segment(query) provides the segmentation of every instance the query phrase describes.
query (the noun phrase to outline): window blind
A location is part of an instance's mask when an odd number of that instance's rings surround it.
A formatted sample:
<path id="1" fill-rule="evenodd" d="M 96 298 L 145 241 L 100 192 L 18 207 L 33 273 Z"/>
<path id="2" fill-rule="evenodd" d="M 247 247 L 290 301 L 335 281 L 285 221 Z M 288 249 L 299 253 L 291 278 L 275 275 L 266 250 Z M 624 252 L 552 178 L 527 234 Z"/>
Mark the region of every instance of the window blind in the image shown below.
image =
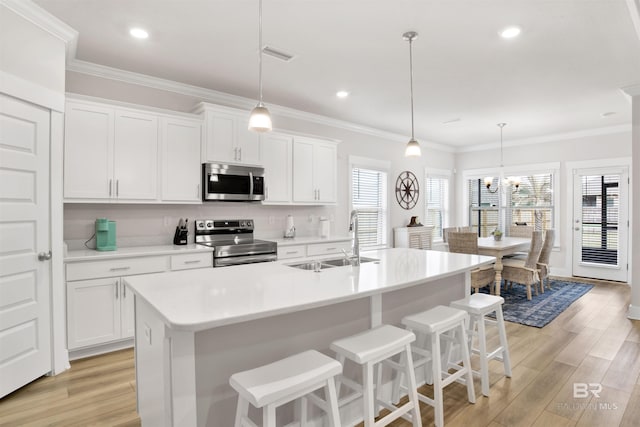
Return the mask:
<path id="1" fill-rule="evenodd" d="M 487 190 L 482 179 L 470 179 L 468 183 L 469 201 L 470 205 L 469 210 L 469 225 L 478 230 L 479 236 L 486 237 L 490 235 L 492 231 L 500 227 L 500 213 L 501 201 L 499 192 L 492 193 Z M 496 188 L 498 182 L 498 178 L 494 178 L 491 188 Z"/>
<path id="2" fill-rule="evenodd" d="M 377 247 L 386 247 L 387 243 L 387 173 L 382 171 L 355 167 L 352 170 L 352 207 L 358 211 L 358 235 L 360 246 L 372 248 Z"/>
<path id="3" fill-rule="evenodd" d="M 448 196 L 448 178 L 444 177 L 431 176 L 427 176 L 425 188 L 426 190 L 426 214 L 425 225 L 429 226 L 433 226 L 433 238 L 437 240 L 442 239 L 445 220 L 448 214 L 447 204 Z"/>
<path id="4" fill-rule="evenodd" d="M 619 175 L 595 175 L 581 177 L 582 208 L 581 223 L 582 261 L 592 263 L 618 265 L 619 237 L 619 218 L 620 208 Z"/>

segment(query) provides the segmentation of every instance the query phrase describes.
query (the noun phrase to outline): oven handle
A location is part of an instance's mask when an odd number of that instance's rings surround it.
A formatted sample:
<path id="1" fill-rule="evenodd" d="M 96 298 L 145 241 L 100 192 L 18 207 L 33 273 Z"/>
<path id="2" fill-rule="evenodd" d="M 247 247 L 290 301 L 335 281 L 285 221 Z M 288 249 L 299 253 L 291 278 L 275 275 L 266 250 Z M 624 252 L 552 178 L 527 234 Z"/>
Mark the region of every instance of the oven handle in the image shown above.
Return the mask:
<path id="1" fill-rule="evenodd" d="M 249 172 L 249 178 L 250 182 L 249 191 L 249 199 L 252 200 L 253 198 L 254 188 L 254 184 L 253 173 L 251 172 Z"/>
<path id="2" fill-rule="evenodd" d="M 224 258 L 214 258 L 214 266 L 217 267 L 237 265 L 260 262 L 277 261 L 277 254 L 259 254 L 261 255 L 249 256 L 226 257 Z"/>

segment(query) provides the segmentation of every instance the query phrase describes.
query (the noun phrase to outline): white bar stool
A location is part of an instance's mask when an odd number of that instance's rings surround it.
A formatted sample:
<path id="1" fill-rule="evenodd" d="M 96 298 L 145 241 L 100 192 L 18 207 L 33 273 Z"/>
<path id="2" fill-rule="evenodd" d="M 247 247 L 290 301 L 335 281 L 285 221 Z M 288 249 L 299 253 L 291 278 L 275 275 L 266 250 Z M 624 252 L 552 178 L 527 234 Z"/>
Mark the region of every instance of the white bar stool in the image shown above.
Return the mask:
<path id="1" fill-rule="evenodd" d="M 239 394 L 234 427 L 257 426 L 248 416 L 249 403 L 258 408 L 263 408 L 263 427 L 276 427 L 276 408 L 284 404 L 300 398 L 300 425 L 306 425 L 307 399 L 326 412 L 332 427 L 340 427 L 339 409 L 335 385 L 335 377 L 342 372 L 342 366 L 338 361 L 315 350 L 309 350 L 257 368 L 233 374 L 228 382 Z M 324 387 L 326 400 L 321 399 L 312 392 Z"/>
<path id="2" fill-rule="evenodd" d="M 373 329 L 332 342 L 330 348 L 335 351 L 339 362 L 343 364 L 348 359 L 362 366 L 362 385 L 342 375 L 338 381 L 338 393 L 342 383 L 357 392 L 352 394 L 341 403 L 346 403 L 362 395 L 364 412 L 364 427 L 385 426 L 402 416 L 408 419 L 417 427 L 421 427 L 421 419 L 411 352 L 411 344 L 415 339 L 415 335 L 411 332 L 404 329 L 389 325 L 382 325 Z M 400 372 L 405 371 L 409 385 L 409 402 L 398 408 L 381 398 L 380 365 L 375 366 L 382 362 L 388 362 L 389 366 Z M 375 421 L 380 406 L 392 411 L 379 420 Z M 390 360 L 393 356 L 400 354 L 400 363 L 396 363 Z M 374 384 L 374 367 L 378 367 L 377 384 Z M 410 420 L 407 416 L 411 412 Z"/>
<path id="3" fill-rule="evenodd" d="M 480 374 L 482 386 L 482 395 L 489 397 L 489 373 L 488 364 L 489 360 L 496 359 L 503 362 L 505 375 L 507 377 L 511 377 L 511 366 L 508 346 L 502 308 L 504 301 L 503 297 L 481 293 L 475 293 L 463 299 L 451 302 L 450 306 L 458 309 L 465 310 L 470 316 L 470 321 L 468 339 L 468 345 L 471 352 L 480 355 Z M 486 341 L 486 324 L 496 326 L 498 331 L 500 344 L 495 350 L 488 352 Z M 473 348 L 473 336 L 477 334 L 479 349 Z M 485 316 L 495 311 L 496 320 L 489 319 Z"/>
<path id="4" fill-rule="evenodd" d="M 466 331 L 467 313 L 461 310 L 445 306 L 437 306 L 432 309 L 402 318 L 402 324 L 415 333 L 426 346 L 413 345 L 413 352 L 422 357 L 416 360 L 415 366 L 431 367 L 430 375 L 427 375 L 427 383 L 431 378 L 433 382 L 434 395 L 433 399 L 419 392 L 417 398 L 435 408 L 435 426 L 440 427 L 444 426 L 443 401 L 443 388 L 455 381 L 466 384 L 469 403 L 475 403 L 475 394 L 469 352 L 467 345 Z M 457 342 L 461 350 L 462 366 L 450 362 L 449 358 L 453 342 Z M 444 361 L 443 361 L 440 341 L 442 336 L 446 337 L 447 342 Z M 394 394 L 397 395 L 402 382 L 401 375 L 394 385 Z M 449 375 L 448 369 L 453 369 L 457 371 Z"/>

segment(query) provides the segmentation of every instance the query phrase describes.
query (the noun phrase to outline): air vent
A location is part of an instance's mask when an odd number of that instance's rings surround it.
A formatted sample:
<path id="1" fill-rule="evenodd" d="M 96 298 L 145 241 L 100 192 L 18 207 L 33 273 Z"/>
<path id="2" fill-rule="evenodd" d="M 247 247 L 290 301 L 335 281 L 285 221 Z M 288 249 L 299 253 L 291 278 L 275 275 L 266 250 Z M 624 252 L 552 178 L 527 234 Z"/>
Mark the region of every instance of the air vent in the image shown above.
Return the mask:
<path id="1" fill-rule="evenodd" d="M 285 62 L 287 62 L 291 61 L 294 57 L 294 55 L 285 52 L 281 50 L 279 50 L 271 46 L 266 45 L 263 49 L 263 54 L 268 55 Z"/>

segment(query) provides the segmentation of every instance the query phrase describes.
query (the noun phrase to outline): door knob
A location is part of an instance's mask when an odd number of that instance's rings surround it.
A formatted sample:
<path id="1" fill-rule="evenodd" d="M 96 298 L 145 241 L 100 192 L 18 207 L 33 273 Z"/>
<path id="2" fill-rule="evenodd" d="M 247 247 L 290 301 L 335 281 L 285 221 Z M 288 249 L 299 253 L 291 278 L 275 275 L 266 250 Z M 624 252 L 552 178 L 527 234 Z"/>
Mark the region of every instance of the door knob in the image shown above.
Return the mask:
<path id="1" fill-rule="evenodd" d="M 581 229 L 579 227 L 575 227 L 574 229 L 575 231 L 579 231 Z"/>
<path id="2" fill-rule="evenodd" d="M 38 254 L 38 260 L 41 261 L 46 261 L 51 259 L 52 255 L 51 251 L 47 251 L 49 252 L 42 252 Z"/>

